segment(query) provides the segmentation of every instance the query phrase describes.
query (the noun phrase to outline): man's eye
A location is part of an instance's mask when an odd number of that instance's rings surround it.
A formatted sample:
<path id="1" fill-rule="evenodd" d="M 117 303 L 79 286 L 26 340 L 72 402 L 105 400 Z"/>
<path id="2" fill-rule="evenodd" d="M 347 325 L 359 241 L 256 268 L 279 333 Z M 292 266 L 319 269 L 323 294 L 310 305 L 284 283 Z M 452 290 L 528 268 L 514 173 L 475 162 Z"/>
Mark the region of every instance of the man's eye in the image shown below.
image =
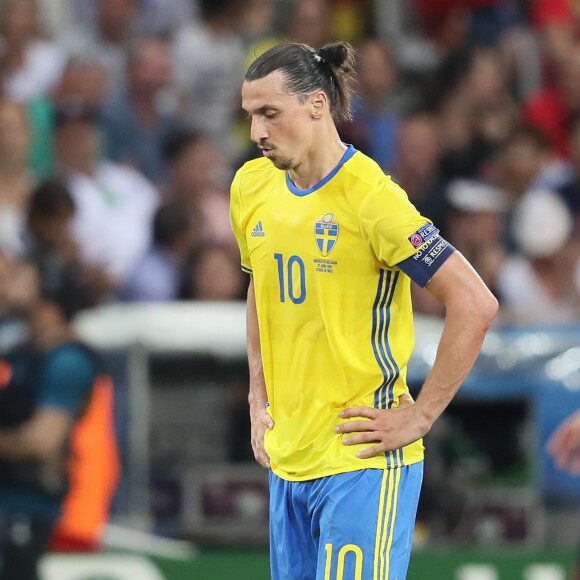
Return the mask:
<path id="1" fill-rule="evenodd" d="M 277 112 L 275 111 L 268 111 L 264 113 L 264 116 L 269 119 L 273 118 L 276 116 Z"/>

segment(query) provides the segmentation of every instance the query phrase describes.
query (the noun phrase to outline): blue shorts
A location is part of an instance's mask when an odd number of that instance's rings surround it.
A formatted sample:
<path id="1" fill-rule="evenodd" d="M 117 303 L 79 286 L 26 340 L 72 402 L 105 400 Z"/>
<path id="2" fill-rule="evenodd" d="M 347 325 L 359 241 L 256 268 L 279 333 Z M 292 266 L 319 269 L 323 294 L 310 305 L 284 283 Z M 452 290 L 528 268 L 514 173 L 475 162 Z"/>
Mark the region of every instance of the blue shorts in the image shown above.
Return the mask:
<path id="1" fill-rule="evenodd" d="M 417 507 L 423 473 L 423 462 L 408 466 L 388 469 L 369 469 L 339 474 L 303 482 L 286 481 L 270 472 L 270 547 L 272 580 L 404 580 L 407 574 Z"/>

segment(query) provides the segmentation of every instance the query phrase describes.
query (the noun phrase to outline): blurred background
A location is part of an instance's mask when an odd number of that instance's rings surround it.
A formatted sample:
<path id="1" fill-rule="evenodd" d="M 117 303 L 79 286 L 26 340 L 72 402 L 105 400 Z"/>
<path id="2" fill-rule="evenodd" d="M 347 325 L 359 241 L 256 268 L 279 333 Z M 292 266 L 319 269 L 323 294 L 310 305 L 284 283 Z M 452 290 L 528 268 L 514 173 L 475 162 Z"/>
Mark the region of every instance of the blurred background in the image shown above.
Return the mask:
<path id="1" fill-rule="evenodd" d="M 71 426 L 65 434 L 70 484 L 62 517 L 41 566 L 43 580 L 75 580 L 100 576 L 117 579 L 267 579 L 267 476 L 253 461 L 249 435 L 244 299 L 247 286 L 228 219 L 228 186 L 238 166 L 257 155 L 238 96 L 246 66 L 260 53 L 286 38 L 319 47 L 332 39 L 348 40 L 358 48 L 359 89 L 352 121 L 339 127 L 343 139 L 376 160 L 407 192 L 411 200 L 471 262 L 500 301 L 500 313 L 474 369 L 458 396 L 427 437 L 426 470 L 409 578 L 417 580 L 559 580 L 571 578 L 580 552 L 580 480 L 556 468 L 545 445 L 559 423 L 580 408 L 580 4 L 567 0 L 0 0 L 0 356 L 0 462 L 6 457 L 2 437 L 32 425 L 44 403 L 40 396 L 24 415 L 9 394 L 16 376 L 15 351 L 44 361 L 64 345 L 81 342 L 98 362 L 91 376 L 108 378 L 109 390 L 93 389 L 85 404 L 69 409 Z M 416 348 L 408 374 L 412 390 L 417 393 L 434 359 L 444 313 L 428 294 L 415 286 Z M 80 391 L 81 374 L 64 365 L 53 382 Z M 94 407 L 94 430 L 83 448 L 81 430 Z M 12 501 L 0 476 L 0 513 Z M 33 391 L 49 371 L 41 366 L 28 383 Z"/>

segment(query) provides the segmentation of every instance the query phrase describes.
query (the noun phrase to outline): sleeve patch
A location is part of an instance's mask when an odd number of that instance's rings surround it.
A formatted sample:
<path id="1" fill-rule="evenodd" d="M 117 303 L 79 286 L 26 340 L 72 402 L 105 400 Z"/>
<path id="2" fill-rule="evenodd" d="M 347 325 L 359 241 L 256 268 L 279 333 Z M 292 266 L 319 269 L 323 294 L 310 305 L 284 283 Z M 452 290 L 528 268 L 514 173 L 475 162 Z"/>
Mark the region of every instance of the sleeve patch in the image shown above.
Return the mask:
<path id="1" fill-rule="evenodd" d="M 455 250 L 453 246 L 438 234 L 438 229 L 437 234 L 429 239 L 426 244 L 413 255 L 396 265 L 421 287 L 425 287 L 437 271 Z"/>
<path id="2" fill-rule="evenodd" d="M 431 239 L 439 233 L 439 231 L 436 226 L 431 223 L 427 223 L 420 228 L 414 233 L 408 237 L 409 242 L 411 243 L 413 247 L 417 248 L 421 246 L 426 242 Z"/>

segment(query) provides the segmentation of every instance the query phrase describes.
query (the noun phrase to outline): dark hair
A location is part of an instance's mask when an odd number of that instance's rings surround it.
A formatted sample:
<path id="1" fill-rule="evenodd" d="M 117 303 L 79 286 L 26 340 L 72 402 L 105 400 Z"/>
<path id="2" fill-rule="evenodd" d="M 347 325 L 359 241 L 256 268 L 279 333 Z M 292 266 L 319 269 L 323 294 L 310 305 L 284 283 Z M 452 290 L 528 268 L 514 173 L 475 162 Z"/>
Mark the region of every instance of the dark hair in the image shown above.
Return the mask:
<path id="1" fill-rule="evenodd" d="M 508 135 L 504 142 L 504 148 L 515 144 L 519 144 L 523 142 L 530 144 L 536 151 L 540 152 L 545 151 L 548 147 L 548 141 L 546 136 L 540 129 L 533 125 L 527 123 L 523 123 L 512 130 Z"/>
<path id="2" fill-rule="evenodd" d="M 72 121 L 82 121 L 96 126 L 100 120 L 100 115 L 98 109 L 78 99 L 68 99 L 55 107 L 54 112 L 54 128 L 58 129 L 65 124 Z"/>
<path id="3" fill-rule="evenodd" d="M 29 222 L 35 219 L 40 219 L 53 216 L 64 210 L 68 212 L 72 215 L 75 211 L 75 204 L 71 194 L 61 179 L 53 178 L 49 178 L 39 184 L 32 192 L 28 208 L 28 220 Z"/>
<path id="4" fill-rule="evenodd" d="M 317 50 L 305 44 L 297 43 L 282 43 L 270 49 L 256 59 L 247 70 L 244 80 L 249 81 L 261 79 L 277 70 L 281 70 L 285 77 L 287 90 L 292 94 L 297 95 L 302 102 L 315 91 L 320 89 L 324 91 L 329 99 L 331 115 L 335 121 L 345 121 L 351 118 L 351 102 L 354 89 L 356 52 L 350 44 L 345 42 L 332 42 Z"/>
<path id="5" fill-rule="evenodd" d="M 192 130 L 187 130 L 185 129 L 172 132 L 162 141 L 161 150 L 162 148 L 162 156 L 166 164 L 172 164 L 179 160 L 189 147 L 199 142 L 203 139 L 202 135 Z"/>
<path id="6" fill-rule="evenodd" d="M 156 211 L 153 222 L 153 240 L 155 244 L 160 247 L 167 248 L 176 240 L 187 233 L 191 227 L 191 223 L 186 210 L 182 204 L 178 202 L 171 202 L 162 206 Z"/>
<path id="7" fill-rule="evenodd" d="M 236 8 L 240 0 L 197 0 L 197 4 L 201 13 L 202 17 L 207 18 L 216 15 L 221 15 Z"/>

